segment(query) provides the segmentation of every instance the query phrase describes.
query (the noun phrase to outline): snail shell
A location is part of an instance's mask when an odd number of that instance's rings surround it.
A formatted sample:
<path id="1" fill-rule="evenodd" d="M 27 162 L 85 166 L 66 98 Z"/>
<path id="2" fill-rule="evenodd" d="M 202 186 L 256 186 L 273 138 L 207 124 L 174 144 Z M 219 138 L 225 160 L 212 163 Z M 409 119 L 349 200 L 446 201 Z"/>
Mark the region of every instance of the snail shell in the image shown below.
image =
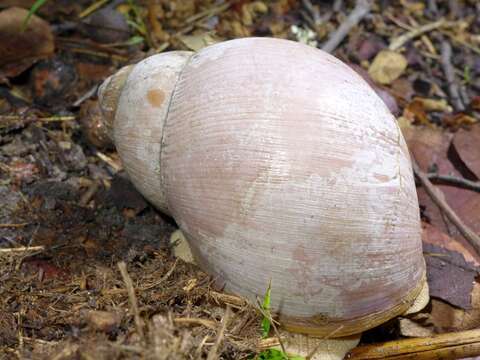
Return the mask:
<path id="1" fill-rule="evenodd" d="M 334 334 L 340 336 L 361 332 L 404 312 L 420 292 L 425 272 L 421 246 L 418 203 L 408 150 L 395 120 L 382 101 L 362 78 L 341 61 L 322 51 L 296 42 L 265 38 L 246 38 L 215 44 L 196 53 L 174 52 L 152 56 L 110 78 L 101 88 L 100 97 L 116 146 L 133 183 L 158 208 L 172 215 L 188 239 L 197 262 L 230 292 L 252 299 L 262 297 L 270 281 L 272 285 L 272 309 L 279 313 L 281 323 L 290 331 L 319 335 Z"/>

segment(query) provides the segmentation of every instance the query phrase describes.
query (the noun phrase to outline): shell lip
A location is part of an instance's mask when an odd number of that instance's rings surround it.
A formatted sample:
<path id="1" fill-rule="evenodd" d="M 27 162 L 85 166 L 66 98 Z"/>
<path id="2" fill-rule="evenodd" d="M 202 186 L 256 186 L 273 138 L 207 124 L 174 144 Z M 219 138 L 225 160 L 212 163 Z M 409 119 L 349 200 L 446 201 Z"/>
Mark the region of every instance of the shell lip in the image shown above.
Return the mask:
<path id="1" fill-rule="evenodd" d="M 406 313 L 420 295 L 427 285 L 426 280 L 426 274 L 424 270 L 420 280 L 413 289 L 408 291 L 400 302 L 392 307 L 387 309 L 360 317 L 351 319 L 333 319 L 322 316 L 315 316 L 307 318 L 292 317 L 280 315 L 280 323 L 285 330 L 295 333 L 300 333 L 313 336 L 333 338 L 344 337 L 360 333 L 382 324 L 395 317 Z"/>

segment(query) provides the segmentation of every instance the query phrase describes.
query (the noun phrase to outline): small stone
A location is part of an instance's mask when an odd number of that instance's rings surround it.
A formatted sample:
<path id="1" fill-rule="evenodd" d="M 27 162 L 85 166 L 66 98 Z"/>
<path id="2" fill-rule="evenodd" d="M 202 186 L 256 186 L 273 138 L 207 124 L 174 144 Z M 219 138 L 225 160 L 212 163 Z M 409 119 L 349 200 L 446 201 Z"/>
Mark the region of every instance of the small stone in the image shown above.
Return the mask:
<path id="1" fill-rule="evenodd" d="M 116 313 L 105 311 L 89 310 L 86 316 L 86 319 L 89 326 L 98 331 L 105 332 L 111 332 L 117 328 L 121 320 L 121 316 Z"/>

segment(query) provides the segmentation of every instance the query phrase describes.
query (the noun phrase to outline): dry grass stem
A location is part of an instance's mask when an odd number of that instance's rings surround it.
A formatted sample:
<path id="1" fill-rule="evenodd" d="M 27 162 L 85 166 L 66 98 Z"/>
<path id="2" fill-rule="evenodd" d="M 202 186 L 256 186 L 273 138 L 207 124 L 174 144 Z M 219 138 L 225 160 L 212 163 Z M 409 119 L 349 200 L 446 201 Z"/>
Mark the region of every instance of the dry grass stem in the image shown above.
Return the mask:
<path id="1" fill-rule="evenodd" d="M 118 263 L 118 266 L 127 290 L 130 304 L 134 317 L 135 323 L 139 337 L 145 342 L 145 338 L 143 322 L 140 315 L 138 304 L 132 279 L 131 278 L 128 273 L 126 264 L 123 261 Z"/>

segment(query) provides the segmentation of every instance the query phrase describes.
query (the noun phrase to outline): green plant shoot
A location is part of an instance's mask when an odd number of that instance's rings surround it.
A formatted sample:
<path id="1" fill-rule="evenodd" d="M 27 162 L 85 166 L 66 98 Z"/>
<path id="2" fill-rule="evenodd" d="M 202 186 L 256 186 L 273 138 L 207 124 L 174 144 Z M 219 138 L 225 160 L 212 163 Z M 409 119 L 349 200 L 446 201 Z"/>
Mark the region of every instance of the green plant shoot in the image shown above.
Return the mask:
<path id="1" fill-rule="evenodd" d="M 271 290 L 271 281 L 270 281 L 263 300 L 262 308 L 267 315 L 270 316 L 270 312 Z M 270 318 L 264 316 L 262 320 L 261 326 L 262 328 L 262 335 L 264 338 L 268 336 L 271 326 Z"/>
<path id="2" fill-rule="evenodd" d="M 24 31 L 27 27 L 29 21 L 32 15 L 33 15 L 37 12 L 39 8 L 45 4 L 47 0 L 36 0 L 35 2 L 29 10 L 29 11 L 23 22 L 22 27 L 22 31 Z"/>

